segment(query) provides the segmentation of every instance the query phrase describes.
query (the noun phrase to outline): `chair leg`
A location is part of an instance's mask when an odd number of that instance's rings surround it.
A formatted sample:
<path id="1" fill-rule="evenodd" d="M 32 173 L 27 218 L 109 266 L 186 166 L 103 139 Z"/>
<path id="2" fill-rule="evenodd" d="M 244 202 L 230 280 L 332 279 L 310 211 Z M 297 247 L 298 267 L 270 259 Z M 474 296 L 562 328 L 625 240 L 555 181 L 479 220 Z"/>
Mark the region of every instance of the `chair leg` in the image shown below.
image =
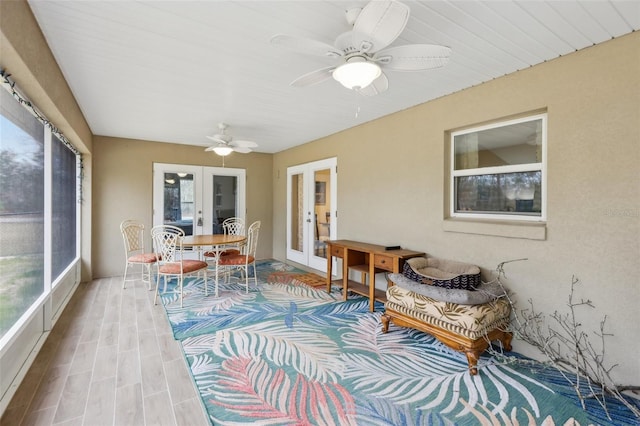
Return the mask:
<path id="1" fill-rule="evenodd" d="M 205 268 L 203 272 L 204 278 L 204 284 L 205 292 L 205 296 L 208 296 L 208 286 L 207 275 L 207 271 Z"/>
<path id="2" fill-rule="evenodd" d="M 159 268 L 157 264 L 152 264 L 150 267 L 150 284 L 153 277 L 153 275 L 151 275 L 151 272 L 153 268 L 153 266 L 155 266 L 156 272 L 156 279 L 159 275 Z M 156 281 L 158 280 L 153 280 Z"/>
<path id="3" fill-rule="evenodd" d="M 215 295 L 216 299 L 218 296 L 218 292 L 219 274 L 219 269 L 220 267 L 218 263 L 218 259 L 216 259 L 215 278 Z"/>
<path id="4" fill-rule="evenodd" d="M 184 276 L 180 275 L 179 280 L 179 286 L 180 302 L 180 306 L 182 309 L 183 305 L 183 277 Z"/>
<path id="5" fill-rule="evenodd" d="M 255 287 L 257 288 L 257 274 L 255 261 L 253 264 L 254 278 Z"/>
<path id="6" fill-rule="evenodd" d="M 157 300 L 159 289 L 160 276 L 159 271 L 156 278 L 156 286 L 154 298 L 154 305 L 157 305 Z"/>
<path id="7" fill-rule="evenodd" d="M 151 266 L 153 266 L 149 263 L 143 265 L 143 282 L 147 282 L 148 286 L 148 290 L 152 290 L 151 283 Z"/>
<path id="8" fill-rule="evenodd" d="M 122 287 L 124 290 L 126 287 L 127 274 L 128 272 L 129 263 L 127 262 L 125 266 L 125 268 Z"/>
<path id="9" fill-rule="evenodd" d="M 245 265 L 244 271 L 245 279 L 245 293 L 248 293 L 249 285 L 248 269 L 248 265 Z"/>

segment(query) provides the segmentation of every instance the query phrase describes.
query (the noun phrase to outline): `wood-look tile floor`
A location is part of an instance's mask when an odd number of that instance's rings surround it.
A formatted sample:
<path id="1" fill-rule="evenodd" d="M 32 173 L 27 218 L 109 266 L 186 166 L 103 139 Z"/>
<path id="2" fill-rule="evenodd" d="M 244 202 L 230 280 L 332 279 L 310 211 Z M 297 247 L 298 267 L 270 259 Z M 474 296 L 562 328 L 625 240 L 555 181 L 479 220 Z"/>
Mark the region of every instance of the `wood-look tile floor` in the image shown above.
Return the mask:
<path id="1" fill-rule="evenodd" d="M 121 426 L 182 425 L 188 426 L 209 425 L 208 420 L 178 343 L 174 340 L 163 306 L 153 304 L 153 294 L 141 281 L 127 282 L 127 289 L 122 289 L 122 277 L 112 277 L 81 284 L 52 330 L 40 352 L 0 420 L 1 426 L 46 425 L 84 425 L 91 426 L 112 425 Z"/>

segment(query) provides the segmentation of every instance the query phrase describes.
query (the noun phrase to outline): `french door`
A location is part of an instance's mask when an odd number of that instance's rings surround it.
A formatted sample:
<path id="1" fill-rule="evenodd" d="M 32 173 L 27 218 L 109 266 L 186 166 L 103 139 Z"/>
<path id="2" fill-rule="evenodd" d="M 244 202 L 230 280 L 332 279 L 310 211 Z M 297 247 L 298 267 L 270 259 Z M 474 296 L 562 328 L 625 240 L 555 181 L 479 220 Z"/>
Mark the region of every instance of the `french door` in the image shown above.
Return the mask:
<path id="1" fill-rule="evenodd" d="M 222 223 L 226 218 L 235 217 L 245 218 L 245 196 L 246 174 L 244 169 L 193 166 L 177 164 L 154 163 L 153 188 L 153 226 L 164 224 L 176 226 L 184 230 L 186 235 L 216 234 L 223 234 Z"/>
<path id="2" fill-rule="evenodd" d="M 337 158 L 332 158 L 290 167 L 287 170 L 287 258 L 293 261 L 321 271 L 326 271 L 327 248 L 326 241 L 336 238 L 337 222 Z"/>

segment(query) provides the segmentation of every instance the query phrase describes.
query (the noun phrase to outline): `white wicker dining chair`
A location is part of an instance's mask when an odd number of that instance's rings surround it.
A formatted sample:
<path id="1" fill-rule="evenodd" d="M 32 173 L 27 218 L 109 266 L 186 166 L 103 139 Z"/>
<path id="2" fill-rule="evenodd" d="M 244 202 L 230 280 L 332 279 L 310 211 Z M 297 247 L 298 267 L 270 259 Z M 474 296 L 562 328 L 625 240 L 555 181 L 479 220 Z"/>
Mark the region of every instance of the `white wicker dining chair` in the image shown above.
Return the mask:
<path id="1" fill-rule="evenodd" d="M 155 250 L 159 256 L 154 304 L 157 304 L 157 299 L 159 291 L 160 278 L 163 277 L 165 292 L 167 284 L 167 278 L 174 277 L 178 279 L 178 284 L 175 291 L 180 294 L 180 306 L 183 307 L 183 287 L 184 277 L 193 274 L 197 274 L 202 271 L 204 274 L 204 282 L 205 296 L 208 295 L 207 276 L 207 269 L 208 265 L 205 261 L 189 259 L 184 259 L 183 240 L 185 234 L 183 230 L 177 227 L 169 225 L 160 225 L 152 228 L 151 233 L 153 240 Z"/>
<path id="2" fill-rule="evenodd" d="M 252 223 L 248 229 L 246 244 L 241 247 L 242 253 L 240 254 L 225 256 L 221 256 L 218 261 L 218 267 L 226 270 L 237 269 L 242 270 L 244 275 L 246 292 L 248 292 L 249 286 L 249 267 L 253 265 L 253 275 L 256 288 L 257 286 L 257 277 L 255 261 L 260 227 L 261 225 L 261 221 L 257 221 Z"/>
<path id="3" fill-rule="evenodd" d="M 238 235 L 245 236 L 245 223 L 243 219 L 239 217 L 232 217 L 224 220 L 222 226 L 224 235 Z M 212 250 L 204 252 L 204 257 L 213 260 L 218 256 L 224 256 L 241 254 L 241 249 L 244 242 L 235 247 L 231 246 L 226 248 L 218 253 Z"/>
<path id="4" fill-rule="evenodd" d="M 148 289 L 151 290 L 151 272 L 152 266 L 156 264 L 158 259 L 157 253 L 149 252 L 145 252 L 144 241 L 144 226 L 141 221 L 133 220 L 125 220 L 120 224 L 120 228 L 124 243 L 125 251 L 125 268 L 122 287 L 124 290 L 126 287 L 126 283 L 135 281 L 137 278 L 128 278 L 130 266 L 141 265 L 141 278 L 143 282 L 148 284 Z"/>

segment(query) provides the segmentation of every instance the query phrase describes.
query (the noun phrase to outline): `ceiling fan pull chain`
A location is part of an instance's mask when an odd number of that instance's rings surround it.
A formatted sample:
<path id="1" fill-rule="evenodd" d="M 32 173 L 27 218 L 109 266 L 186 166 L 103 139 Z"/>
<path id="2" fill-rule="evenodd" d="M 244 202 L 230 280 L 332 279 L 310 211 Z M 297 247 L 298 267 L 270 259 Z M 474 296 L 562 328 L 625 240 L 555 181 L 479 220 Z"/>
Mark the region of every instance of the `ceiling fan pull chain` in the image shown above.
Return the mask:
<path id="1" fill-rule="evenodd" d="M 361 98 L 360 93 L 359 95 L 359 90 L 355 89 L 357 90 L 353 90 L 353 91 L 355 98 L 356 103 L 355 118 L 357 119 L 359 116 L 361 109 L 359 102 Z"/>

